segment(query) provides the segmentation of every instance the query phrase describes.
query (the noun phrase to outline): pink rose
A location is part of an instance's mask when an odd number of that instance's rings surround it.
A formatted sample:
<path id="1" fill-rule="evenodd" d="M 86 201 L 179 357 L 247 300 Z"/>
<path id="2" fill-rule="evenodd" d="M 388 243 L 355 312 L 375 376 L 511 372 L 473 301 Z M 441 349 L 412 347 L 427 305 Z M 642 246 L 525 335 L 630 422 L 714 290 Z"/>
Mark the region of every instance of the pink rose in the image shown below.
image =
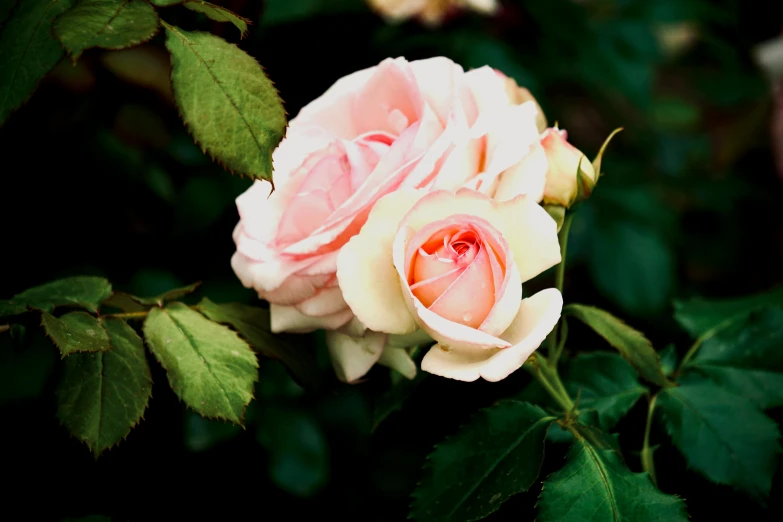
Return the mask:
<path id="1" fill-rule="evenodd" d="M 546 158 L 529 152 L 539 146 L 535 103 L 513 104 L 506 93 L 504 80 L 487 67 L 468 72 L 444 57 L 410 62 L 401 58 L 384 60 L 380 65 L 350 75 L 336 82 L 325 94 L 302 109 L 290 124 L 285 138 L 273 154 L 275 192 L 268 181 L 258 181 L 236 200 L 241 220 L 233 231 L 237 249 L 231 265 L 243 284 L 271 303 L 272 331 L 306 332 L 319 328 L 342 331 L 355 336 L 364 332 L 342 295 L 336 276 L 336 259 L 341 248 L 360 230 L 374 204 L 383 196 L 401 188 L 452 189 L 467 185 L 494 197 L 509 199 L 523 192 L 540 201 L 545 181 Z"/>
<path id="2" fill-rule="evenodd" d="M 501 380 L 520 367 L 557 323 L 562 309 L 562 297 L 557 289 L 548 289 L 522 300 L 522 283 L 561 261 L 555 221 L 530 197 L 520 196 L 505 202 L 497 202 L 476 191 L 461 188 L 458 192 L 442 191 L 400 190 L 381 199 L 375 206 L 362 230 L 347 243 L 339 255 L 337 277 L 345 299 L 361 322 L 378 335 L 409 335 L 420 329 L 437 341 L 422 360 L 422 370 L 461 381 L 473 381 L 481 377 L 490 381 Z"/>

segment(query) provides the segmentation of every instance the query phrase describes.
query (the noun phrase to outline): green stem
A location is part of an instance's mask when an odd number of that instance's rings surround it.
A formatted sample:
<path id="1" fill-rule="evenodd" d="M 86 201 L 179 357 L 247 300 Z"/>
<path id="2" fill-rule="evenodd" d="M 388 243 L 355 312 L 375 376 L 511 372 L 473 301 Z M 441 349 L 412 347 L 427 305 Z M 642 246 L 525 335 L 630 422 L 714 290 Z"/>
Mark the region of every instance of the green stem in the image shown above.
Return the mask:
<path id="1" fill-rule="evenodd" d="M 528 370 L 554 400 L 562 407 L 564 412 L 571 413 L 574 409 L 574 404 L 562 383 L 555 369 L 548 366 L 546 360 L 542 358 L 538 358 L 536 363 L 532 365 L 524 365 Z"/>
<path id="2" fill-rule="evenodd" d="M 655 405 L 657 398 L 657 394 L 651 398 L 648 407 L 648 412 L 643 442 L 643 446 L 641 452 L 641 460 L 643 469 L 649 474 L 654 484 L 657 486 L 657 482 L 652 451 L 650 447 L 650 433 L 652 424 Z"/>
<path id="3" fill-rule="evenodd" d="M 554 351 L 555 352 L 550 352 L 550 362 L 552 366 L 556 368 L 561 355 L 562 355 L 567 337 L 568 332 L 566 319 L 563 317 L 560 318 L 558 326 L 559 330 L 558 338 L 558 342 Z"/>
<path id="4" fill-rule="evenodd" d="M 564 277 L 568 240 L 573 214 L 570 212 L 566 212 L 561 230 L 558 234 L 561 248 L 561 261 L 557 268 L 555 280 L 556 288 L 562 293 Z"/>
<path id="5" fill-rule="evenodd" d="M 557 266 L 555 277 L 555 286 L 562 295 L 563 289 L 564 279 L 568 240 L 573 214 L 566 211 L 562 227 L 558 234 L 559 244 L 560 242 L 561 261 Z M 562 352 L 565 341 L 566 333 L 562 318 L 558 325 L 548 337 L 548 353 L 555 366 Z"/>

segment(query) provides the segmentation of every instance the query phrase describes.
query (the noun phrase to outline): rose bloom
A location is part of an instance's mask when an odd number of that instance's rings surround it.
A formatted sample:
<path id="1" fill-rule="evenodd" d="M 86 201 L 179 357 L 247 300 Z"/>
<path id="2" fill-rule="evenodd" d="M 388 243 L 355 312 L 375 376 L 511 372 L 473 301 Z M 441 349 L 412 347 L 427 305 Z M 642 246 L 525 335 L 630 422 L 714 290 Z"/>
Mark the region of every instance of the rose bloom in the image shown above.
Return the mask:
<path id="1" fill-rule="evenodd" d="M 537 201 L 543 197 L 547 166 L 537 126 L 538 111 L 534 100 L 521 103 L 507 89 L 507 78 L 486 67 L 467 72 L 445 57 L 411 62 L 398 57 L 342 78 L 316 100 L 304 107 L 289 125 L 285 138 L 273 154 L 273 184 L 258 180 L 236 200 L 240 219 L 233 233 L 236 249 L 230 264 L 245 287 L 256 289 L 259 297 L 270 302 L 272 331 L 306 332 L 322 328 L 357 337 L 366 332 L 343 297 L 336 274 L 338 253 L 351 237 L 358 233 L 375 203 L 383 196 L 403 188 L 450 189 L 467 186 L 499 199 L 510 199 L 522 193 Z M 380 341 L 370 351 L 381 363 L 387 359 L 376 349 Z M 384 344 L 398 341 L 384 338 Z"/>
<path id="2" fill-rule="evenodd" d="M 522 300 L 522 283 L 561 261 L 555 221 L 530 197 L 520 196 L 506 202 L 497 202 L 476 191 L 462 188 L 455 193 L 443 190 L 429 192 L 403 189 L 386 196 L 376 204 L 360 233 L 351 239 L 339 254 L 337 277 L 345 299 L 361 322 L 377 334 L 406 335 L 421 329 L 438 342 L 423 357 L 421 368 L 427 372 L 462 381 L 486 380 L 498 382 L 520 367 L 555 326 L 560 316 L 563 302 L 559 290 L 550 287 Z"/>
<path id="3" fill-rule="evenodd" d="M 461 9 L 467 9 L 486 14 L 493 14 L 497 11 L 499 6 L 497 0 L 368 0 L 369 5 L 388 20 L 396 22 L 415 17 L 427 25 L 434 26 L 439 25 L 449 13 Z"/>

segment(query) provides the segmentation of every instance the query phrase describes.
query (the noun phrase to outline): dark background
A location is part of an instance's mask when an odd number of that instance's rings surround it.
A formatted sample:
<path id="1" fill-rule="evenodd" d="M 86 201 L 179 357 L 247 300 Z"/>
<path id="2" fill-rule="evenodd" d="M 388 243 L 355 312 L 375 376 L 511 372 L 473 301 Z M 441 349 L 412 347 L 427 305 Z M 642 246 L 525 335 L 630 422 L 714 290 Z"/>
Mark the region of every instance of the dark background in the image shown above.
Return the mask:
<path id="1" fill-rule="evenodd" d="M 535 94 L 550 121 L 568 130 L 569 140 L 592 158 L 613 128 L 624 126 L 604 157 L 606 175 L 573 224 L 565 289 L 566 300 L 603 306 L 645 332 L 659 350 L 673 342 L 682 355 L 691 342 L 671 318 L 673 299 L 693 296 L 726 297 L 761 291 L 783 282 L 783 172 L 776 172 L 774 154 L 772 85 L 753 61 L 753 48 L 783 32 L 783 16 L 774 2 L 721 0 L 504 1 L 499 16 L 457 15 L 435 30 L 411 22 L 391 27 L 356 0 L 217 1 L 253 21 L 248 37 L 240 41 L 237 29 L 177 7 L 159 10 L 164 19 L 188 29 L 207 29 L 237 44 L 260 61 L 279 90 L 291 117 L 340 77 L 394 55 L 414 59 L 444 54 L 468 68 L 489 64 L 515 78 Z M 168 386 L 163 371 L 153 362 L 154 395 L 143 420 L 121 445 L 97 460 L 55 420 L 58 353 L 35 328 L 19 346 L 0 333 L 0 472 L 4 475 L 0 517 L 9 520 L 48 520 L 102 514 L 119 521 L 217 517 L 274 520 L 330 516 L 346 520 L 403 521 L 426 453 L 480 407 L 520 392 L 529 380 L 521 371 L 500 383 L 463 383 L 425 376 L 404 406 L 371 434 L 373 400 L 390 386 L 388 369 L 374 368 L 365 383 L 348 387 L 334 380 L 318 334 L 301 338 L 320 352 L 325 384 L 304 394 L 277 363 L 265 362 L 245 431 L 187 413 Z M 198 295 L 217 301 L 257 302 L 252 292 L 242 288 L 231 272 L 232 230 L 238 218 L 233 200 L 250 184 L 211 163 L 188 136 L 172 103 L 162 34 L 146 45 L 124 52 L 87 51 L 75 67 L 65 58 L 43 82 L 31 100 L 0 129 L 1 298 L 64 275 L 106 275 L 117 289 L 145 296 L 196 281 L 205 281 Z M 780 520 L 782 487 L 780 471 L 766 509 L 738 492 L 713 485 L 689 470 L 661 430 L 653 432 L 661 488 L 685 497 L 692 520 L 710 520 L 739 508 L 749 520 Z M 645 410 L 641 402 L 618 427 L 629 464 L 637 472 Z M 510 499 L 490 520 L 533 520 L 536 491 Z M 603 349 L 603 345 L 587 332 L 573 328 L 571 350 Z M 566 447 L 549 444 L 542 477 L 560 467 Z M 548 272 L 524 289 L 527 295 L 552 281 Z"/>

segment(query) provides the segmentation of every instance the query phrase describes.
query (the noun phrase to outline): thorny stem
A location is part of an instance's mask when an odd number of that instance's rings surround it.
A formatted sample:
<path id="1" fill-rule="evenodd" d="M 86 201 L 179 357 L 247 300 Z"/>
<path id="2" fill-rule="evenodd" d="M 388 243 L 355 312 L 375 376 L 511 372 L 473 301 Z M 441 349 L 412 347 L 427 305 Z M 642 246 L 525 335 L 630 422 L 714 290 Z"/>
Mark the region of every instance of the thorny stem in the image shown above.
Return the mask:
<path id="1" fill-rule="evenodd" d="M 649 401 L 647 418 L 643 442 L 643 446 L 641 452 L 641 461 L 643 469 L 649 474 L 654 484 L 657 486 L 657 482 L 652 451 L 650 447 L 650 433 L 652 424 L 655 405 L 657 398 L 657 393 Z"/>

